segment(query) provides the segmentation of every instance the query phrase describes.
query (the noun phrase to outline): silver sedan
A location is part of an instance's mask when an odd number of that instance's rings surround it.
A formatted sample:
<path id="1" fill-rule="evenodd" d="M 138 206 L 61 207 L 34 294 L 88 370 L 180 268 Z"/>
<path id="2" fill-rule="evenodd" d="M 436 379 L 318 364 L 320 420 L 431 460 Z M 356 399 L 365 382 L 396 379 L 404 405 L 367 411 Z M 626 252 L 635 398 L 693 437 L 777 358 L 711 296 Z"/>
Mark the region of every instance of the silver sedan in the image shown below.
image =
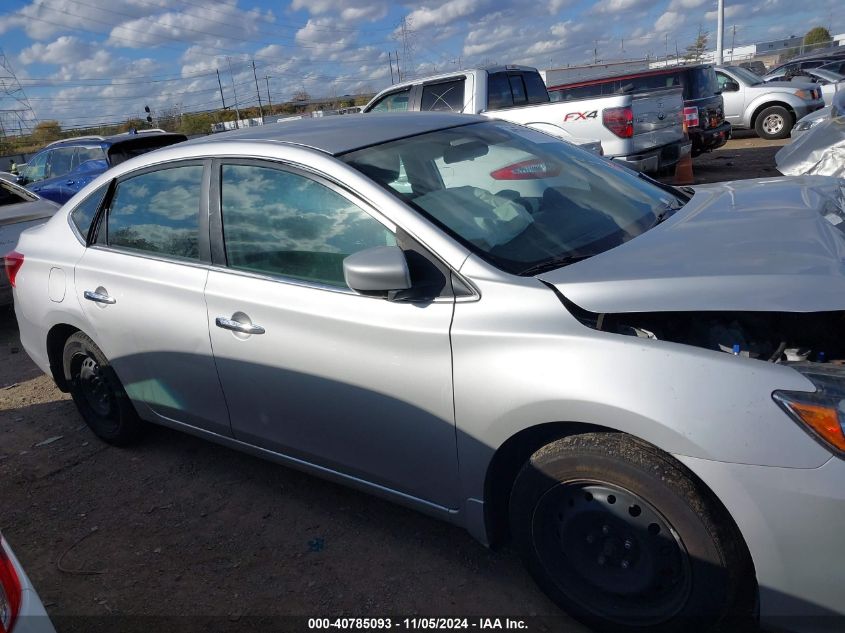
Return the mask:
<path id="1" fill-rule="evenodd" d="M 169 426 L 385 497 L 464 527 L 484 545 L 514 541 L 533 577 L 552 600 L 592 627 L 687 630 L 754 618 L 783 628 L 842 627 L 845 571 L 838 554 L 845 525 L 845 434 L 842 423 L 845 298 L 845 182 L 830 178 L 767 179 L 683 189 L 665 186 L 535 130 L 469 115 L 417 113 L 317 119 L 241 130 L 163 149 L 123 163 L 87 186 L 44 225 L 24 232 L 9 262 L 22 343 L 33 360 L 72 396 L 87 425 L 104 441 L 120 445 L 139 440 L 151 423 Z"/>
<path id="2" fill-rule="evenodd" d="M 56 633 L 40 599 L 25 572 L 6 541 L 0 533 L 0 630 L 4 633 Z"/>

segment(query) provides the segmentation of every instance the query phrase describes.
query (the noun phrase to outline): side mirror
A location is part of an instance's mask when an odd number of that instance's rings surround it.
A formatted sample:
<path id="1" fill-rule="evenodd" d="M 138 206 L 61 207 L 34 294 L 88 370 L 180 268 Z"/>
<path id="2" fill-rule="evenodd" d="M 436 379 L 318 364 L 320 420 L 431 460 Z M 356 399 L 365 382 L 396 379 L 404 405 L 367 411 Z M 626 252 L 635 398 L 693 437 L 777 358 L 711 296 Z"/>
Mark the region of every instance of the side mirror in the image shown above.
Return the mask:
<path id="1" fill-rule="evenodd" d="M 739 83 L 732 81 L 727 81 L 724 85 L 721 92 L 738 92 L 740 88 Z"/>
<path id="2" fill-rule="evenodd" d="M 379 296 L 384 295 L 391 299 L 390 293 L 397 291 L 407 290 L 411 288 L 410 272 L 404 252 L 398 246 L 380 246 L 363 250 L 348 256 L 343 261 L 343 269 L 345 282 L 351 289 L 362 294 Z"/>

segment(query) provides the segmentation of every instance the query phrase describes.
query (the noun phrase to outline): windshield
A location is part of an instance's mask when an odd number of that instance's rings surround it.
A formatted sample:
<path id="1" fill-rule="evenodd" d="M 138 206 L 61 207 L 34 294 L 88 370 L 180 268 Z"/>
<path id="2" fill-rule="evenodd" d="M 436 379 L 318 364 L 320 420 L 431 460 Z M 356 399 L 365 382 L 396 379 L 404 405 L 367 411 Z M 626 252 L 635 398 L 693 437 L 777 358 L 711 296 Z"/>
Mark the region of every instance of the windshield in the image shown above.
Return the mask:
<path id="1" fill-rule="evenodd" d="M 728 70 L 743 82 L 749 85 L 756 85 L 764 82 L 762 78 L 758 75 L 751 71 L 741 67 L 730 67 Z"/>
<path id="2" fill-rule="evenodd" d="M 812 70 L 809 74 L 833 83 L 839 82 L 845 79 L 845 76 L 835 72 L 827 70 L 817 68 Z"/>
<path id="3" fill-rule="evenodd" d="M 684 203 L 684 195 L 644 179 L 625 167 L 618 166 L 546 134 L 511 123 L 497 121 L 472 124 L 428 133 L 352 152 L 340 158 L 394 193 L 489 262 L 512 274 L 533 274 L 603 252 L 642 234 Z"/>

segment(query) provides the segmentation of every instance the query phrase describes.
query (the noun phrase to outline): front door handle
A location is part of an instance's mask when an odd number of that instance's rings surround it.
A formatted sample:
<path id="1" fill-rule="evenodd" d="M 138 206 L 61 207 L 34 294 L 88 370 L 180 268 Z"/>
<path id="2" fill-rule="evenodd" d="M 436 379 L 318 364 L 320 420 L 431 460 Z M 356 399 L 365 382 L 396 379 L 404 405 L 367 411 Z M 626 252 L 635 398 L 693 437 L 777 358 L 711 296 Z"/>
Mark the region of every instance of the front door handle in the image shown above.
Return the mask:
<path id="1" fill-rule="evenodd" d="M 69 186 L 75 184 L 75 181 L 73 180 L 67 180 L 65 184 Z"/>
<path id="2" fill-rule="evenodd" d="M 256 334 L 264 334 L 265 330 L 262 326 L 250 323 L 245 323 L 224 317 L 216 317 L 216 323 L 217 327 L 249 335 Z"/>
<path id="3" fill-rule="evenodd" d="M 86 290 L 83 294 L 84 298 L 91 301 L 98 303 L 111 305 L 116 303 L 116 299 L 106 294 L 94 291 L 90 291 Z"/>

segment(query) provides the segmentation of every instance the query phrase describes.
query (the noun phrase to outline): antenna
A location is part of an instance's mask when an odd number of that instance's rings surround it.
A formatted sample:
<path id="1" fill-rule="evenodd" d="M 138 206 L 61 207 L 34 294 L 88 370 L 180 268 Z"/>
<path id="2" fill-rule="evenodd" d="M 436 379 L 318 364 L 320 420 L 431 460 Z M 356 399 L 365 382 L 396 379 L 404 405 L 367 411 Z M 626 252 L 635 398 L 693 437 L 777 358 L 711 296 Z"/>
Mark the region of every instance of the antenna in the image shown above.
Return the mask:
<path id="1" fill-rule="evenodd" d="M 0 47 L 0 141 L 4 141 L 9 132 L 15 132 L 19 135 L 31 133 L 38 121 L 34 111 L 28 100 L 4 51 Z"/>

